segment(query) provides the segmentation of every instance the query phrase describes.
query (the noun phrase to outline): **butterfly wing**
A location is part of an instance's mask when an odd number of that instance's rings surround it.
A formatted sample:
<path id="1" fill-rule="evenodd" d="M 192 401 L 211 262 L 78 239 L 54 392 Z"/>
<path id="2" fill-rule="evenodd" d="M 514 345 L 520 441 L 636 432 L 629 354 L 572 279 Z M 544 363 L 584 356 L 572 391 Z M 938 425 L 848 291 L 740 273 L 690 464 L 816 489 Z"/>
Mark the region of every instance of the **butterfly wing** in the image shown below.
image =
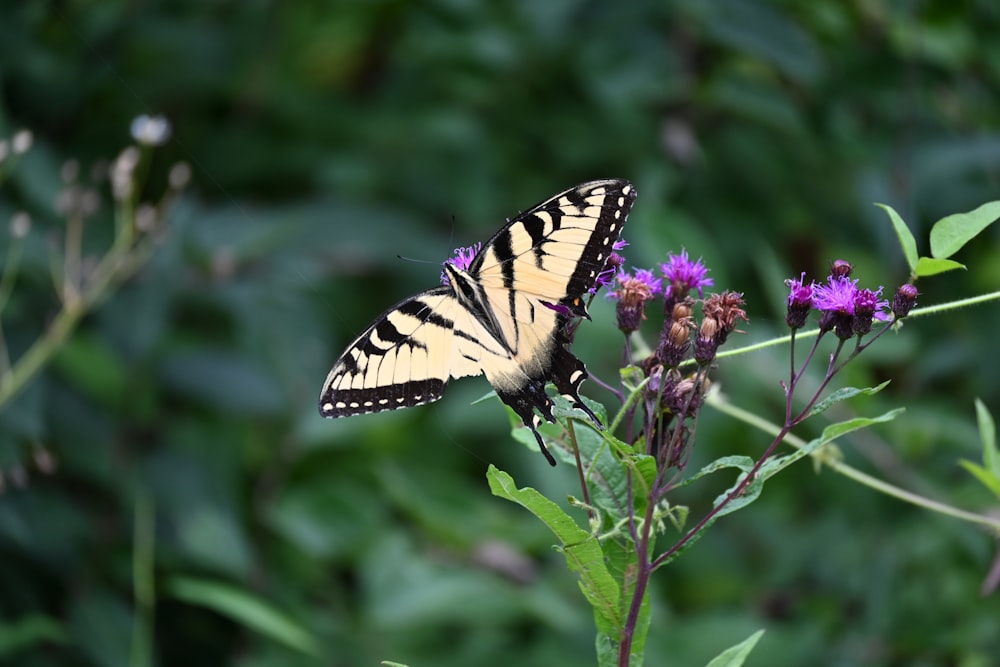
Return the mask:
<path id="1" fill-rule="evenodd" d="M 320 396 L 319 409 L 322 416 L 333 418 L 410 407 L 439 400 L 449 379 L 481 374 L 483 365 L 494 359 L 501 360 L 509 358 L 509 352 L 490 336 L 471 312 L 456 298 L 452 289 L 444 286 L 408 298 L 390 308 L 353 341 L 328 374 Z"/>
<path id="2" fill-rule="evenodd" d="M 511 405 L 529 427 L 535 408 L 550 419 L 549 401 L 542 388 L 546 381 L 552 381 L 560 391 L 596 419 L 579 399 L 578 388 L 588 374 L 583 363 L 570 353 L 564 327 L 568 319 L 567 313 L 585 314 L 582 299 L 606 265 L 614 243 L 618 240 L 637 193 L 629 181 L 614 179 L 588 182 L 565 191 L 531 208 L 511 221 L 486 243 L 469 268 L 469 275 L 480 287 L 502 341 L 511 352 L 511 363 L 484 368 L 486 375 L 504 401 Z"/>

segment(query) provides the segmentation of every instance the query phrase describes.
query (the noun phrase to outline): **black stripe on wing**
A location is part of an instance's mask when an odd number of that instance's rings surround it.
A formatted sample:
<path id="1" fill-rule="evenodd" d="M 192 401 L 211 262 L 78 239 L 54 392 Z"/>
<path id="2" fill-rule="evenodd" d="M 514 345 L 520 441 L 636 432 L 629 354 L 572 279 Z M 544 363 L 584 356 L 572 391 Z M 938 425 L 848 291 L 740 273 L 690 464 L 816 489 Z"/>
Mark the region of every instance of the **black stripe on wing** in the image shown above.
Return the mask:
<path id="1" fill-rule="evenodd" d="M 440 400 L 448 382 L 437 379 L 427 379 L 420 381 L 412 381 L 373 388 L 351 389 L 324 393 L 319 406 L 321 417 L 335 418 L 410 407 Z"/>
<path id="2" fill-rule="evenodd" d="M 561 294 L 547 294 L 554 301 L 580 297 L 592 287 L 597 276 L 604 268 L 613 246 L 619 237 L 636 196 L 635 188 L 625 179 L 609 179 L 585 183 L 565 191 L 531 208 L 510 221 L 488 241 L 470 265 L 469 273 L 476 277 L 484 267 L 498 265 L 505 288 L 531 288 L 517 283 L 518 261 L 533 261 L 536 267 L 543 268 L 550 251 L 545 248 L 556 237 L 571 237 L 571 229 L 591 230 L 584 242 L 571 244 L 580 251 L 571 275 L 565 276 L 566 282 Z M 524 234 L 530 238 L 530 250 L 515 242 L 515 235 Z M 596 215 L 589 209 L 598 208 Z"/>
<path id="3" fill-rule="evenodd" d="M 319 412 L 323 417 L 335 418 L 415 406 L 439 400 L 447 385 L 454 323 L 434 307 L 453 297 L 451 288 L 441 287 L 402 301 L 385 312 L 354 342 L 334 365 L 328 376 L 319 400 Z M 406 379 L 379 382 L 379 372 L 384 364 L 390 377 Z M 447 349 L 431 350 L 434 345 L 447 345 Z M 407 363 L 410 367 L 397 369 L 397 364 Z M 415 358 L 423 359 L 423 364 L 412 364 Z"/>
<path id="4" fill-rule="evenodd" d="M 567 198 L 575 204 L 580 212 L 586 207 L 586 198 L 590 197 L 594 190 L 601 188 L 605 189 L 604 199 L 599 216 L 590 240 L 586 245 L 577 264 L 576 269 L 567 286 L 566 297 L 570 299 L 581 296 L 593 287 L 596 277 L 605 267 L 613 245 L 620 237 L 622 229 L 636 197 L 636 189 L 627 180 L 612 180 L 586 184 L 566 193 Z"/>

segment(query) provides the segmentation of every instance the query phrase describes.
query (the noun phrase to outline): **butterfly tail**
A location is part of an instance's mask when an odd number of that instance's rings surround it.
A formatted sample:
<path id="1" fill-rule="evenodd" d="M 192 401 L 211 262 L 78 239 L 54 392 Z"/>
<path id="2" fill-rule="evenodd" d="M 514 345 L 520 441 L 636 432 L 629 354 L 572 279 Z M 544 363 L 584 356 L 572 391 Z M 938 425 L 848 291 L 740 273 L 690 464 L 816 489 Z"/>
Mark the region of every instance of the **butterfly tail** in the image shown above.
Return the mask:
<path id="1" fill-rule="evenodd" d="M 540 450 L 552 466 L 556 466 L 556 461 L 545 445 L 541 436 L 537 430 L 537 426 L 541 423 L 540 417 L 535 413 L 536 409 L 549 423 L 556 422 L 551 410 L 552 401 L 545 391 L 545 381 L 527 378 L 526 384 L 514 392 L 507 392 L 495 386 L 496 392 L 501 401 L 510 406 L 521 419 L 525 426 L 531 430 L 537 440 Z"/>

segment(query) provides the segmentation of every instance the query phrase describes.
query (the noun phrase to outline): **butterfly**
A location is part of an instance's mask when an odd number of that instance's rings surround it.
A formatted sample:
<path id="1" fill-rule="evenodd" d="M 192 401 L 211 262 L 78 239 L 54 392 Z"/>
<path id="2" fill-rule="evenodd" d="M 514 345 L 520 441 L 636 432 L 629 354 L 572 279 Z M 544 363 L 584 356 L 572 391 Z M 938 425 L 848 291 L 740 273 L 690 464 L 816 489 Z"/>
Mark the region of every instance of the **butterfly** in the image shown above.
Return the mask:
<path id="1" fill-rule="evenodd" d="M 444 284 L 407 298 L 388 309 L 351 343 L 329 372 L 319 399 L 319 414 L 332 418 L 417 406 L 440 399 L 450 379 L 484 374 L 501 400 L 510 407 L 533 433 L 549 464 L 556 464 L 536 428 L 541 423 L 538 414 L 553 423 L 552 400 L 544 389 L 548 381 L 600 426 L 599 418 L 580 400 L 579 387 L 589 375 L 583 363 L 570 352 L 566 325 L 577 316 L 590 319 L 583 299 L 606 266 L 637 194 L 627 180 L 612 179 L 587 182 L 551 197 L 508 221 L 468 262 L 445 262 Z"/>

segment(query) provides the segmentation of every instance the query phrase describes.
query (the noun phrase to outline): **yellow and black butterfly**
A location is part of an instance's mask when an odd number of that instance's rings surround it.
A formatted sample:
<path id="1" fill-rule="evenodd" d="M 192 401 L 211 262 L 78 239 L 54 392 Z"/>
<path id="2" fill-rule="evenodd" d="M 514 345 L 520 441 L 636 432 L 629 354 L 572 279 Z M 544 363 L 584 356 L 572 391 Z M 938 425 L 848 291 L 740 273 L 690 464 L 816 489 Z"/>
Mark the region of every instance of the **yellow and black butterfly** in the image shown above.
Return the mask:
<path id="1" fill-rule="evenodd" d="M 556 465 L 537 431 L 536 409 L 547 421 L 555 422 L 545 384 L 550 381 L 599 425 L 597 417 L 581 402 L 577 389 L 588 375 L 583 363 L 569 351 L 565 326 L 572 317 L 588 317 L 583 298 L 606 265 L 637 194 L 629 181 L 613 179 L 587 182 L 567 190 L 535 206 L 510 221 L 479 249 L 465 270 L 454 263 L 445 263 L 445 284 L 403 300 L 386 311 L 348 347 L 327 376 L 319 401 L 320 415 L 332 418 L 409 407 L 439 400 L 450 378 L 485 374 L 500 399 L 511 407 L 534 434 L 549 463 Z"/>

